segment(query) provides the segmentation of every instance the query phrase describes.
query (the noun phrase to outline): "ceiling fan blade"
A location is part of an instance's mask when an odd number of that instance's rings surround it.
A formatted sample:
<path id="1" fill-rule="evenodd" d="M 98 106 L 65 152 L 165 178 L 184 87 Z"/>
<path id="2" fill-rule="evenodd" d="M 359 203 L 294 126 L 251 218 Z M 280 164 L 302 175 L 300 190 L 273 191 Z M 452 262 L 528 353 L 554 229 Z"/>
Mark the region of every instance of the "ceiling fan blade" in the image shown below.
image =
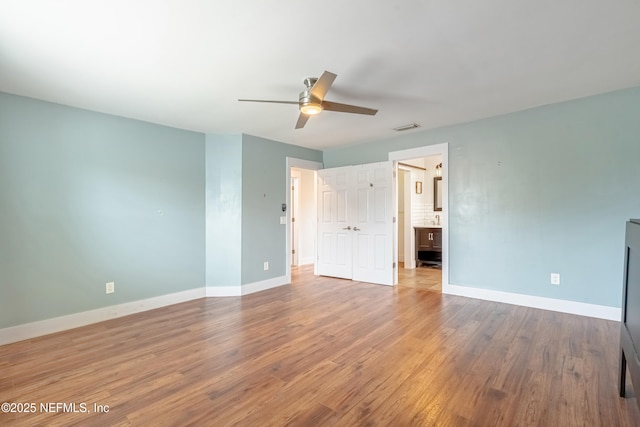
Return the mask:
<path id="1" fill-rule="evenodd" d="M 304 127 L 310 116 L 302 113 L 300 113 L 298 120 L 296 124 L 295 129 L 300 129 Z"/>
<path id="2" fill-rule="evenodd" d="M 322 104 L 323 110 L 340 112 L 361 114 L 368 115 L 374 115 L 379 111 L 376 109 L 366 108 L 353 105 L 339 103 L 327 101 L 323 101 Z"/>
<path id="3" fill-rule="evenodd" d="M 310 90 L 310 94 L 314 97 L 322 101 L 327 92 L 337 76 L 336 74 L 326 71 L 324 71 L 320 78 L 316 82 Z"/>
<path id="4" fill-rule="evenodd" d="M 287 101 L 267 100 L 263 100 L 243 99 L 238 99 L 238 101 L 243 102 L 253 102 L 272 103 L 292 104 L 294 104 L 298 105 L 300 103 L 297 101 Z"/>

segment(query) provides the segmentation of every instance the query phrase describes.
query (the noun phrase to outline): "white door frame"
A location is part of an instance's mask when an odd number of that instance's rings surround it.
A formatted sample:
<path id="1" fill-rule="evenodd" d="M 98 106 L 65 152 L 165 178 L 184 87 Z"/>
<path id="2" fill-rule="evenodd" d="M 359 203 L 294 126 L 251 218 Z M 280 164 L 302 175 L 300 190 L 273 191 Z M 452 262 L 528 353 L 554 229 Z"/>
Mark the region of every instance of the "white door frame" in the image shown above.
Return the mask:
<path id="1" fill-rule="evenodd" d="M 289 222 L 290 228 L 292 247 L 292 261 L 291 266 L 299 266 L 299 224 L 300 220 L 299 215 L 299 194 L 298 196 L 300 181 L 300 172 L 297 170 L 292 172 L 291 185 L 291 200 L 289 208 L 291 212 L 291 221 Z"/>
<path id="2" fill-rule="evenodd" d="M 404 166 L 398 165 L 397 171 L 398 175 L 398 192 L 403 190 L 404 204 L 403 208 L 404 210 L 403 224 L 404 226 L 403 230 L 398 230 L 397 237 L 401 236 L 402 235 L 404 239 L 404 247 L 402 248 L 404 255 L 404 269 L 410 269 L 415 267 L 412 253 L 411 249 L 410 234 L 409 236 L 412 221 L 411 202 L 411 182 L 404 182 L 403 188 L 399 188 L 399 178 L 401 173 L 405 173 L 405 179 L 411 180 L 411 169 Z M 398 226 L 401 224 L 398 218 Z M 400 248 L 398 246 L 398 252 L 400 252 Z M 398 242 L 399 244 L 399 239 L 397 238 Z"/>
<path id="3" fill-rule="evenodd" d="M 291 283 L 291 275 L 292 249 L 290 229 L 292 209 L 291 208 L 291 167 L 316 171 L 323 168 L 323 163 L 312 161 L 290 157 L 286 157 L 286 191 L 285 202 L 287 207 L 286 216 L 286 223 L 285 227 L 286 231 L 286 235 L 285 239 L 286 243 L 285 271 L 286 283 Z M 317 183 L 317 179 L 314 179 L 314 194 L 316 191 Z M 317 259 L 317 256 L 314 248 L 314 259 Z M 314 261 L 314 270 L 316 264 Z"/>
<path id="4" fill-rule="evenodd" d="M 423 157 L 438 155 L 442 155 L 442 195 L 443 209 L 441 213 L 442 233 L 442 293 L 451 293 L 449 289 L 449 212 L 448 195 L 449 191 L 448 186 L 448 142 L 439 144 L 431 145 L 391 152 L 388 153 L 388 159 L 394 162 L 394 166 L 397 171 L 397 161 L 408 160 Z M 396 222 L 394 241 L 394 262 L 398 262 L 397 234 L 398 232 Z M 397 203 L 395 203 L 395 215 L 397 218 Z"/>

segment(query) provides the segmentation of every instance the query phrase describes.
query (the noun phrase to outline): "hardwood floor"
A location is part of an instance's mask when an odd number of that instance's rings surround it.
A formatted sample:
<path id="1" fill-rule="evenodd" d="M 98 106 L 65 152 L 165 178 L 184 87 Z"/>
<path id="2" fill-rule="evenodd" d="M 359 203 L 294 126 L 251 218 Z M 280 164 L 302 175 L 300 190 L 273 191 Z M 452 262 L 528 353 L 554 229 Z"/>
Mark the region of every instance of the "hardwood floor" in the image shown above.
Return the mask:
<path id="1" fill-rule="evenodd" d="M 399 285 L 405 287 L 409 287 L 417 289 L 424 289 L 442 293 L 442 269 L 436 267 L 423 265 L 414 269 L 404 269 L 404 263 L 399 263 L 398 275 Z"/>
<path id="2" fill-rule="evenodd" d="M 241 297 L 202 299 L 0 347 L 0 402 L 38 405 L 32 413 L 0 413 L 0 425 L 23 426 L 46 425 L 108 425 L 325 426 L 640 426 L 640 409 L 633 398 L 621 399 L 617 394 L 618 323 L 596 319 L 464 298 L 408 287 L 388 287 L 314 276 L 309 268 L 295 269 L 293 284 Z M 77 413 L 67 413 L 57 403 L 76 404 Z M 94 403 L 108 410 L 94 413 Z M 83 403 L 91 413 L 82 413 Z"/>

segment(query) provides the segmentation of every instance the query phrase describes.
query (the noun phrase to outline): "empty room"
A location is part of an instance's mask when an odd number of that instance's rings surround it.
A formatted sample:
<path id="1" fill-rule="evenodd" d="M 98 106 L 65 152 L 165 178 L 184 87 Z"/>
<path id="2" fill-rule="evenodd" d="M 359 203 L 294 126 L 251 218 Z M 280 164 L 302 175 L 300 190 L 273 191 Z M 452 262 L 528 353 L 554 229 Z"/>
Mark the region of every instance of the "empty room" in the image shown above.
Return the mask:
<path id="1" fill-rule="evenodd" d="M 204 426 L 639 426 L 640 348 L 640 219 L 640 75 L 640 0 L 567 0 L 559 2 L 469 1 L 194 1 L 0 0 L 0 425 Z"/>

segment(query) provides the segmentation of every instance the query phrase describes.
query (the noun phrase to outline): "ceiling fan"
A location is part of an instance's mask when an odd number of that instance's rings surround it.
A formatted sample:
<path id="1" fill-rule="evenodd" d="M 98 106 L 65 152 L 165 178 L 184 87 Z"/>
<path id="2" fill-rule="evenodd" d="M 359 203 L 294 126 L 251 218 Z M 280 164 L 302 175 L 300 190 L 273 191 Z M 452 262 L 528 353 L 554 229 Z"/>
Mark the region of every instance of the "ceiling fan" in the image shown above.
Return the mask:
<path id="1" fill-rule="evenodd" d="M 248 102 L 261 102 L 272 103 L 295 104 L 299 105 L 300 114 L 295 129 L 303 128 L 311 115 L 315 115 L 324 110 L 331 111 L 369 115 L 375 115 L 378 110 L 346 104 L 333 102 L 324 100 L 326 94 L 333 83 L 337 75 L 328 71 L 324 71 L 320 78 L 316 78 L 308 77 L 303 81 L 307 89 L 299 94 L 299 101 L 254 100 L 252 99 L 240 99 L 237 101 Z"/>

